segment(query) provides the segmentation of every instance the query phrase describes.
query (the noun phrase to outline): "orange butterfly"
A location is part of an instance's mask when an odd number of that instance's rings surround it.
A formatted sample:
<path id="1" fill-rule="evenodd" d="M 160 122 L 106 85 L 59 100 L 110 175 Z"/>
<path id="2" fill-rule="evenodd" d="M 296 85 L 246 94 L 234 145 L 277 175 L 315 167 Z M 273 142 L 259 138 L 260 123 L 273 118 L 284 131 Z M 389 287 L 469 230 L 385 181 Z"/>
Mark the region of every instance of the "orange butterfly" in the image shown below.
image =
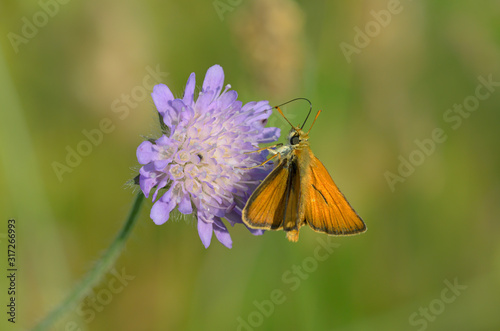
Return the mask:
<path id="1" fill-rule="evenodd" d="M 308 137 L 309 132 L 322 110 L 319 110 L 308 132 L 304 133 L 302 129 L 312 109 L 310 101 L 304 98 L 292 99 L 287 103 L 300 99 L 307 100 L 310 104 L 311 108 L 302 127 L 294 127 L 284 115 L 279 106 L 274 106 L 292 127 L 288 139 L 289 143 L 285 145 L 280 144 L 260 149 L 257 151 L 268 150 L 274 155 L 258 166 L 265 164 L 276 157 L 280 160 L 273 170 L 264 180 L 251 195 L 244 208 L 242 214 L 243 222 L 249 227 L 254 229 L 277 230 L 285 230 L 288 240 L 298 242 L 300 227 L 307 224 L 315 231 L 333 235 L 352 235 L 366 231 L 366 225 L 353 209 L 335 184 L 328 172 L 319 159 L 315 157 L 309 146 Z"/>

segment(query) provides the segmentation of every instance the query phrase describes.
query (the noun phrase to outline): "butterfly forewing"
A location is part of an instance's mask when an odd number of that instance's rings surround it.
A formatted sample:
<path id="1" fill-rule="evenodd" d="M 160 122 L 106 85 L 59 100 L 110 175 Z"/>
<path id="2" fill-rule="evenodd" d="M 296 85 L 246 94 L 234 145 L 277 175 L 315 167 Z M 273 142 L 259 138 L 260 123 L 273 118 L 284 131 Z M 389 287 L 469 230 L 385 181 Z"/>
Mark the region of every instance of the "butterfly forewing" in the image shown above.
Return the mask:
<path id="1" fill-rule="evenodd" d="M 360 233 L 366 230 L 365 224 L 349 204 L 334 182 L 323 164 L 310 152 L 311 156 L 311 160 L 309 165 L 308 178 L 304 178 L 302 182 L 302 186 L 307 185 L 307 190 L 303 187 L 302 191 L 305 192 L 305 219 L 307 223 L 313 230 L 326 233 L 332 235 L 346 235 Z"/>
<path id="2" fill-rule="evenodd" d="M 252 194 L 243 210 L 243 219 L 246 224 L 253 228 L 279 230 L 284 228 L 286 232 L 297 228 L 298 213 L 300 194 L 300 178 L 298 172 L 298 167 L 296 161 L 286 157 L 266 178 L 256 190 Z"/>
<path id="3" fill-rule="evenodd" d="M 252 228 L 267 229 L 272 229 L 274 230 L 281 229 L 283 210 L 284 212 L 283 198 L 287 187 L 288 169 L 284 167 L 284 162 L 282 162 L 272 171 L 251 195 L 243 210 L 243 219 L 246 224 Z"/>

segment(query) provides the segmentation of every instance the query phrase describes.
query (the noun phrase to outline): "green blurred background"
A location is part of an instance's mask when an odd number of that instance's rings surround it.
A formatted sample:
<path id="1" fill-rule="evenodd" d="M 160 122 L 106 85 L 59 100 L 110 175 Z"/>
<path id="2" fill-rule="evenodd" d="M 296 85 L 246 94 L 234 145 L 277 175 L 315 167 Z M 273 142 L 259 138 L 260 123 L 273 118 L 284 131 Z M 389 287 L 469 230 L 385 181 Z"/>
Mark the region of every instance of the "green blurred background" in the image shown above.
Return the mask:
<path id="1" fill-rule="evenodd" d="M 54 326 L 54 330 L 389 330 L 500 330 L 500 243 L 499 239 L 500 189 L 499 121 L 500 89 L 497 85 L 460 124 L 445 118 L 453 105 L 472 101 L 481 76 L 500 82 L 500 1 L 470 1 L 343 1 L 121 1 L 115 0 L 52 2 L 0 1 L 0 97 L 1 107 L 0 238 L 2 330 L 29 329 L 65 297 L 103 252 L 121 226 L 135 193 L 124 185 L 138 170 L 135 152 L 143 136 L 158 132 L 154 107 L 148 91 L 140 89 L 150 67 L 169 74 L 160 78 L 177 96 L 181 96 L 189 73 L 196 72 L 199 87 L 208 67 L 216 63 L 223 66 L 227 79 L 243 102 L 265 99 L 276 105 L 296 97 L 308 97 L 322 113 L 310 136 L 312 148 L 369 228 L 360 236 L 331 239 L 337 246 L 324 262 L 313 259 L 319 240 L 328 237 L 303 228 L 299 243 L 289 243 L 281 231 L 254 237 L 240 225 L 229 229 L 234 243 L 230 251 L 213 238 L 209 249 L 204 249 L 191 218 L 156 226 L 149 217 L 149 200 L 115 269 L 130 276 L 126 285 L 112 293 L 113 274 L 107 274 L 104 282 L 95 289 L 97 301 L 90 299 Z M 6 322 L 6 247 L 7 218 L 17 219 L 18 306 L 16 326 Z M 103 118 L 109 118 L 115 129 L 59 181 L 52 162 L 65 163 L 67 145 L 74 149 L 85 137 L 81 131 L 96 129 Z M 429 155 L 419 160 L 415 140 L 428 140 L 437 127 L 448 137 Z M 398 175 L 401 157 L 407 160 L 411 154 L 420 163 L 412 173 L 390 187 L 386 172 Z M 343 42 L 355 47 L 356 27 L 364 31 L 367 26 L 372 37 L 347 58 L 340 47 Z M 309 107 L 297 102 L 284 109 L 294 123 L 303 121 Z M 282 302 L 265 315 L 255 306 L 272 298 L 272 293 L 282 293 Z M 126 113 L 112 111 L 134 92 Z M 288 131 L 286 123 L 275 113 L 269 123 Z M 307 271 L 290 283 L 295 266 L 304 265 Z M 460 290 L 447 290 L 447 282 L 460 284 Z M 375 16 L 386 21 L 376 24 Z"/>

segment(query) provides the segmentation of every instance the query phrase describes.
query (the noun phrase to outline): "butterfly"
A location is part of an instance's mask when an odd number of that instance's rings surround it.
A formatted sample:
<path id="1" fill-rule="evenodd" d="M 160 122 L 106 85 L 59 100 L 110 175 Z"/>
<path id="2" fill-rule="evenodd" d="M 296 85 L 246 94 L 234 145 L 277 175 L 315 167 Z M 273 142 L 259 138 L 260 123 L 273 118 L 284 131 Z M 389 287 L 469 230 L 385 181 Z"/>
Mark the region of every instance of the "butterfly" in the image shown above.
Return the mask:
<path id="1" fill-rule="evenodd" d="M 249 228 L 269 230 L 285 230 L 288 241 L 298 242 L 300 228 L 305 225 L 317 232 L 321 232 L 330 235 L 352 235 L 366 231 L 366 225 L 353 209 L 335 184 L 327 170 L 320 160 L 314 156 L 309 144 L 309 133 L 322 110 L 319 110 L 308 132 L 304 132 L 303 128 L 312 109 L 312 104 L 306 98 L 298 98 L 274 107 L 292 127 L 288 137 L 288 142 L 285 146 L 281 144 L 260 149 L 257 151 L 268 150 L 274 155 L 258 166 L 262 165 L 278 157 L 279 161 L 263 181 L 250 196 L 242 212 L 242 220 Z M 303 99 L 309 102 L 310 109 L 302 127 L 294 127 L 279 107 L 299 99 Z"/>

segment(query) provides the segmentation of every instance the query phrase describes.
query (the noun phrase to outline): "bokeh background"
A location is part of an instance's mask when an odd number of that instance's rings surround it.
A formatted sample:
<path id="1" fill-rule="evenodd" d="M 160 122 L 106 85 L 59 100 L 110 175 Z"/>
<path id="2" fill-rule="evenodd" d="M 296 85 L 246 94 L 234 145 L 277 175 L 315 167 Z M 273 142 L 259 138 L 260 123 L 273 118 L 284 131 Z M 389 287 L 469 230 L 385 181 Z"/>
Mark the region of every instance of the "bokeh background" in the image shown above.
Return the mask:
<path id="1" fill-rule="evenodd" d="M 1 330 L 29 329 L 65 297 L 97 260 L 118 231 L 133 201 L 135 191 L 124 184 L 137 173 L 136 148 L 144 138 L 158 132 L 154 106 L 144 81 L 150 70 L 160 68 L 159 80 L 181 97 L 189 73 L 196 72 L 199 86 L 208 67 L 216 63 L 223 66 L 227 79 L 243 102 L 265 99 L 276 105 L 296 97 L 307 97 L 322 113 L 311 134 L 311 146 L 369 228 L 365 235 L 330 239 L 337 246 L 325 261 L 314 260 L 314 251 L 326 237 L 303 228 L 299 243 L 288 243 L 281 231 L 254 237 L 240 225 L 230 229 L 234 248 L 226 249 L 214 237 L 208 250 L 202 246 L 194 222 L 188 218 L 157 226 L 149 219 L 149 200 L 115 269 L 129 276 L 127 283 L 109 299 L 111 272 L 95 290 L 101 301 L 89 299 L 52 328 L 56 330 L 500 330 L 500 281 L 500 156 L 499 151 L 500 87 L 492 85 L 489 95 L 461 115 L 446 119 L 455 105 L 472 102 L 481 77 L 500 83 L 500 2 L 495 0 L 473 1 L 295 1 L 291 0 L 219 1 L 4 1 L 0 1 L 0 148 L 0 266 Z M 7 218 L 17 219 L 18 306 L 16 326 L 6 322 L 6 246 Z M 81 131 L 95 129 L 108 117 L 115 129 L 59 179 L 53 168 L 54 161 L 64 164 L 68 150 L 86 138 Z M 435 129 L 441 129 L 448 139 L 435 145 L 435 150 L 419 160 L 415 140 L 428 140 Z M 390 185 L 387 179 L 388 172 L 398 175 L 401 159 L 411 156 L 420 164 Z M 254 305 L 270 299 L 277 289 L 286 299 L 265 316 Z M 307 103 L 287 104 L 285 113 L 299 124 L 307 115 Z M 287 125 L 276 113 L 269 123 L 288 131 Z M 307 271 L 290 283 L 295 267 L 305 264 Z M 347 56 L 340 45 L 355 47 L 356 40 L 361 47 Z M 460 284 L 457 294 L 447 289 L 446 282 Z M 368 26 L 371 38 L 355 37 Z M 388 18 L 379 11 L 397 10 Z M 385 22 L 377 23 L 373 11 Z"/>

